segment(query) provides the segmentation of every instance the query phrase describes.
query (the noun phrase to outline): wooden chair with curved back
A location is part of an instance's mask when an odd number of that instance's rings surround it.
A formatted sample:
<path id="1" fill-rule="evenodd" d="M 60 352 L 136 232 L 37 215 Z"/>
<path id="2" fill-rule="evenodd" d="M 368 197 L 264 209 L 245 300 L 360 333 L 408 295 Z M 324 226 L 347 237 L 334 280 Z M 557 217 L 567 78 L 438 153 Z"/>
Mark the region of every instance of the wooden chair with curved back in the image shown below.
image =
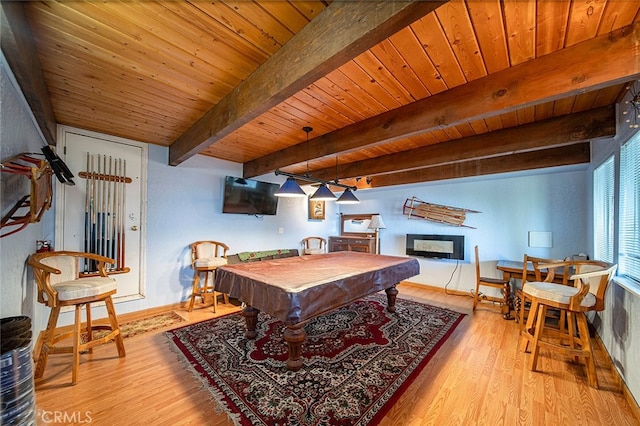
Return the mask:
<path id="1" fill-rule="evenodd" d="M 51 308 L 47 327 L 41 340 L 36 346 L 35 360 L 36 364 L 34 378 L 39 378 L 43 376 L 47 363 L 49 354 L 66 353 L 73 353 L 72 376 L 72 384 L 77 384 L 80 354 L 84 352 L 91 352 L 93 347 L 115 340 L 119 357 L 124 357 L 126 353 L 113 302 L 111 296 L 117 292 L 117 281 L 107 275 L 105 264 L 113 264 L 115 260 L 97 254 L 67 251 L 33 253 L 28 259 L 28 264 L 32 267 L 38 290 L 38 301 Z M 67 332 L 58 332 L 57 323 L 61 308 L 72 305 L 75 309 L 75 319 L 73 331 Z M 91 312 L 91 303 L 105 302 L 110 325 L 96 325 L 92 323 Z M 98 273 L 81 277 L 78 261 L 86 259 L 96 263 Z M 72 346 L 56 346 L 57 342 L 72 337 Z M 93 332 L 99 330 L 108 330 L 106 336 L 94 339 Z M 81 310 L 84 305 L 86 309 L 86 324 L 82 325 Z"/>
<path id="2" fill-rule="evenodd" d="M 192 291 L 188 309 L 189 313 L 193 310 L 195 299 L 199 296 L 204 304 L 206 303 L 206 297 L 213 297 L 213 308 L 215 313 L 217 305 L 217 298 L 214 288 L 214 275 L 217 267 L 227 264 L 227 254 L 229 247 L 224 243 L 211 240 L 202 240 L 190 244 L 192 266 L 194 270 L 194 277 Z M 224 301 L 228 304 L 228 295 L 224 293 Z M 204 281 L 200 278 L 204 273 Z"/>
<path id="3" fill-rule="evenodd" d="M 308 237 L 304 238 L 301 242 L 303 247 L 302 252 L 303 255 L 322 254 L 326 253 L 327 241 L 325 238 L 312 236 L 313 237 Z"/>
<path id="4" fill-rule="evenodd" d="M 593 351 L 587 321 L 586 312 L 604 310 L 606 290 L 617 268 L 617 265 L 600 261 L 565 261 L 549 264 L 538 264 L 539 268 L 549 271 L 545 282 L 528 282 L 522 288 L 523 295 L 531 301 L 531 308 L 526 325 L 522 331 L 522 346 L 525 352 L 531 343 L 530 369 L 535 371 L 540 347 L 557 351 L 566 355 L 585 358 L 589 385 L 597 389 L 598 383 Z M 557 328 L 546 321 L 548 309 L 558 309 L 560 321 Z M 552 283 L 554 272 L 561 267 L 564 275 L 568 276 L 568 285 Z"/>
<path id="5" fill-rule="evenodd" d="M 483 301 L 487 301 L 493 304 L 497 303 L 504 318 L 506 319 L 510 319 L 510 291 L 509 282 L 501 278 L 482 277 L 480 271 L 480 263 L 478 245 L 474 247 L 475 254 L 476 286 L 474 297 L 473 309 L 474 311 L 479 303 Z M 482 286 L 490 287 L 500 290 L 503 297 L 499 297 L 484 295 L 480 298 L 480 290 Z"/>
<path id="6" fill-rule="evenodd" d="M 557 265 L 565 260 L 557 259 L 536 257 L 525 254 L 523 260 L 523 270 L 521 283 L 519 287 L 516 286 L 515 295 L 516 315 L 521 333 L 525 325 L 528 310 L 527 306 L 530 302 L 522 290 L 526 286 L 527 282 L 545 282 L 568 285 L 568 273 L 569 269 L 565 269 L 560 266 L 549 268 L 543 268 L 539 265 Z"/>

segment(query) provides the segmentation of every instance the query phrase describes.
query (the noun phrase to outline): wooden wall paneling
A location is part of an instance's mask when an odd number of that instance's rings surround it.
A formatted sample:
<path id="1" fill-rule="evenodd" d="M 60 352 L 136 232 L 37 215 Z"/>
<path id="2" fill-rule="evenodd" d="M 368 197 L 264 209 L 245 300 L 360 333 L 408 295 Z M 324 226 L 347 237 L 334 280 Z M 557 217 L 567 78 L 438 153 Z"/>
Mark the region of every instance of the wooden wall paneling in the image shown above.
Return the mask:
<path id="1" fill-rule="evenodd" d="M 352 57 L 383 40 L 400 29 L 439 6 L 440 2 L 376 3 L 347 3 L 335 2 L 288 42 L 284 48 L 279 50 L 235 89 L 230 96 L 225 97 L 210 110 L 170 146 L 169 163 L 175 165 L 249 121 L 347 61 Z M 300 51 L 308 51 L 314 54 L 300 56 Z M 280 63 L 291 65 L 283 68 Z"/>
<path id="2" fill-rule="evenodd" d="M 553 114 L 555 116 L 559 116 L 569 114 L 573 110 L 576 96 L 572 96 L 556 100 L 554 103 Z"/>
<path id="3" fill-rule="evenodd" d="M 517 119 L 518 125 L 527 124 L 536 121 L 535 114 L 535 106 L 531 106 L 516 110 L 517 115 Z"/>
<path id="4" fill-rule="evenodd" d="M 171 140 L 166 133 L 179 134 L 182 129 L 176 126 L 177 122 L 170 120 L 164 121 L 160 119 L 154 122 L 149 120 L 149 116 L 133 111 L 127 115 L 127 120 L 123 119 L 122 110 L 115 107 L 102 107 L 97 115 L 94 106 L 81 103 L 85 98 L 81 95 L 68 92 L 59 92 L 55 90 L 50 93 L 52 101 L 56 104 L 66 102 L 71 104 L 58 114 L 58 123 L 67 125 L 75 120 L 81 119 L 87 124 L 88 130 L 99 131 L 106 134 L 123 137 L 134 134 L 138 137 L 144 138 L 143 142 L 167 146 Z M 136 117 L 140 120 L 140 124 L 136 126 L 134 121 Z"/>
<path id="5" fill-rule="evenodd" d="M 217 43 L 215 53 L 208 49 L 202 49 L 200 41 L 204 37 L 210 39 L 211 35 L 183 22 L 171 12 L 155 2 L 120 2 L 111 5 L 112 11 L 101 3 L 88 3 L 95 7 L 93 15 L 102 20 L 119 13 L 119 20 L 104 21 L 119 31 L 129 34 L 134 38 L 133 46 L 148 55 L 147 61 L 162 61 L 162 64 L 171 64 L 201 82 L 198 87 L 204 82 L 209 83 L 209 90 L 221 98 L 232 89 L 259 65 L 259 62 L 249 60 L 246 54 L 238 55 L 231 47 L 221 43 Z M 103 17 L 99 12 L 106 12 Z"/>
<path id="6" fill-rule="evenodd" d="M 188 58 L 196 58 L 206 63 L 209 67 L 217 72 L 211 76 L 220 75 L 223 83 L 230 84 L 234 87 L 266 59 L 260 55 L 252 44 L 239 42 L 237 37 L 224 37 L 224 32 L 219 24 L 210 18 L 205 20 L 206 16 L 199 12 L 197 18 L 191 16 L 187 19 L 175 13 L 173 7 L 180 8 L 180 4 L 175 6 L 167 3 L 183 3 L 181 2 L 139 2 L 126 4 L 132 8 L 128 16 L 134 15 L 136 23 L 140 15 L 149 17 L 148 31 L 156 33 L 169 43 L 188 53 L 186 63 L 194 66 Z M 203 25 L 192 25 L 194 19 Z"/>
<path id="7" fill-rule="evenodd" d="M 282 103 L 290 103 L 293 105 L 297 105 L 300 110 L 305 112 L 308 117 L 306 122 L 312 124 L 313 132 L 317 134 L 327 132 L 343 126 L 347 123 L 353 122 L 353 120 L 345 120 L 344 116 L 336 111 L 332 106 L 332 103 L 326 103 L 322 102 L 313 96 L 310 91 L 304 89 L 287 99 Z M 300 130 L 303 126 L 299 126 Z M 291 123 L 294 125 L 298 123 Z"/>
<path id="8" fill-rule="evenodd" d="M 577 112 L 587 110 L 593 108 L 599 90 L 594 90 L 576 96 L 576 98 L 572 112 Z"/>
<path id="9" fill-rule="evenodd" d="M 640 23 L 536 59 L 535 64 L 536 73 L 532 73 L 530 67 L 513 67 L 474 81 L 343 128 L 310 141 L 311 146 L 321 145 L 318 151 L 328 154 L 325 141 L 334 139 L 343 150 L 351 150 L 367 145 L 394 141 L 436 128 L 448 127 L 466 121 L 488 117 L 559 98 L 560 94 L 569 95 L 621 83 L 640 74 L 640 70 L 637 66 L 639 52 L 633 47 L 640 31 Z M 259 175 L 272 171 L 260 165 L 264 162 L 281 167 L 304 160 L 307 152 L 300 147 L 289 147 L 286 152 L 281 151 L 245 164 L 244 169 L 247 177 Z"/>
<path id="10" fill-rule="evenodd" d="M 148 60 L 144 53 L 129 46 L 137 44 L 134 36 L 120 31 L 112 31 L 110 26 L 90 16 L 84 15 L 72 7 L 80 3 L 49 3 L 31 7 L 30 11 L 39 14 L 38 22 L 60 29 L 55 34 L 39 30 L 38 34 L 51 34 L 56 36 L 50 42 L 69 52 L 91 50 L 92 58 L 96 58 L 107 68 L 123 69 L 135 78 L 157 80 L 168 86 L 173 87 L 191 96 L 200 97 L 212 102 L 220 98 L 207 92 L 199 92 L 197 88 L 203 84 L 196 79 L 191 77 L 191 73 L 185 73 L 189 68 L 177 67 L 169 60 L 165 65 L 160 61 Z"/>
<path id="11" fill-rule="evenodd" d="M 310 20 L 316 17 L 326 8 L 329 1 L 305 1 L 303 0 L 299 1 L 295 0 L 296 1 L 290 1 L 291 5 L 306 17 Z"/>
<path id="12" fill-rule="evenodd" d="M 437 31 L 438 28 L 442 28 L 440 23 L 435 14 L 430 14 L 410 25 L 413 31 L 425 50 L 428 57 L 437 70 L 439 78 L 446 84 L 447 88 L 455 87 L 466 83 L 465 76 L 456 59 L 453 51 L 443 31 Z"/>
<path id="13" fill-rule="evenodd" d="M 369 50 L 387 70 L 389 75 L 388 78 L 391 81 L 395 80 L 401 85 L 403 89 L 400 93 L 405 92 L 407 96 L 404 103 L 409 102 L 426 97 L 430 95 L 429 91 L 419 78 L 412 67 L 406 65 L 408 64 L 388 38 Z"/>
<path id="14" fill-rule="evenodd" d="M 569 11 L 571 2 L 565 1 L 539 1 L 537 5 L 536 30 L 536 58 L 559 50 L 565 47 L 566 34 L 569 16 Z"/>
<path id="15" fill-rule="evenodd" d="M 535 36 L 536 20 L 536 0 L 504 0 L 504 12 L 506 25 L 507 39 L 509 49 L 510 61 L 512 66 L 528 61 L 536 57 L 535 46 L 536 34 Z"/>
<path id="16" fill-rule="evenodd" d="M 451 47 L 455 55 L 457 61 L 465 77 L 466 81 L 472 81 L 487 75 L 487 73 L 480 48 L 477 40 L 464 2 L 462 1 L 450 1 L 436 10 L 436 14 Z"/>
<path id="17" fill-rule="evenodd" d="M 588 111 L 555 118 L 497 131 L 451 141 L 446 144 L 436 144 L 390 155 L 343 165 L 341 169 L 341 177 L 354 177 L 389 173 L 395 170 L 410 169 L 429 166 L 435 166 L 443 163 L 464 161 L 479 157 L 487 157 L 507 154 L 520 151 L 528 151 L 556 146 L 578 141 L 615 136 L 615 124 L 614 107 L 608 106 Z M 313 175 L 321 179 L 329 178 L 330 170 L 313 170 Z"/>
<path id="18" fill-rule="evenodd" d="M 462 135 L 458 129 L 456 125 L 452 127 L 448 127 L 442 130 L 446 135 L 447 136 L 447 140 L 454 140 L 462 138 Z"/>
<path id="19" fill-rule="evenodd" d="M 347 100 L 353 97 L 353 102 L 349 102 L 349 106 L 354 108 L 360 114 L 368 118 L 389 110 L 389 107 L 381 100 L 376 97 L 376 92 L 371 90 L 371 79 L 365 71 L 354 61 L 349 61 L 333 72 L 329 73 L 328 78 L 333 81 L 337 76 L 342 76 L 336 88 L 339 92 L 337 94 L 337 99 L 343 99 Z M 378 89 L 379 85 L 372 88 Z"/>
<path id="20" fill-rule="evenodd" d="M 619 39 L 638 37 L 637 24 L 623 29 L 623 25 L 640 21 L 640 2 L 610 0 L 605 2 L 520 0 L 452 0 L 443 6 L 441 2 L 412 2 L 397 16 L 393 2 L 358 4 L 354 13 L 352 3 L 316 1 L 294 2 L 117 2 L 101 4 L 90 2 L 27 2 L 23 6 L 28 15 L 20 26 L 32 28 L 43 75 L 46 96 L 56 113 L 52 121 L 167 146 L 195 128 L 211 140 L 201 144 L 203 154 L 247 163 L 246 170 L 255 170 L 255 162 L 299 169 L 310 163 L 313 167 L 330 168 L 337 153 L 341 162 L 353 162 L 492 131 L 540 119 L 610 104 L 618 95 L 624 82 L 637 78 L 637 51 L 632 44 L 618 44 Z M 373 24 L 370 28 L 377 41 L 361 36 L 358 56 L 342 51 L 344 63 L 324 63 L 312 70 L 318 77 L 276 93 L 280 100 L 263 96 L 283 81 L 283 66 L 274 66 L 232 98 L 222 101 L 242 81 L 290 40 L 297 46 L 284 75 L 323 50 L 334 37 L 352 37 L 353 24 L 366 15 L 367 21 L 380 12 L 396 27 L 389 31 Z M 301 128 L 305 124 L 314 128 L 309 150 L 320 157 L 316 160 L 307 160 Z M 294 36 L 297 32 L 310 32 L 307 23 L 316 16 L 337 27 L 332 32 L 316 21 L 314 37 Z M 223 132 L 194 124 L 207 114 L 221 120 Z M 274 103 L 263 110 L 237 108 L 266 100 Z M 348 25 L 336 25 L 345 13 L 353 13 Z M 613 52 L 629 52 L 627 64 Z M 521 73 L 509 67 L 509 62 L 522 64 Z M 327 19 L 324 10 L 343 8 Z M 498 78 L 497 83 L 479 76 L 484 73 Z M 545 57 L 556 54 L 554 68 Z M 470 106 L 484 113 L 477 116 Z M 453 93 L 442 93 L 453 86 Z M 6 55 L 15 60 L 21 55 Z"/>
<path id="21" fill-rule="evenodd" d="M 606 2 L 599 2 L 575 1 L 571 3 L 570 15 L 570 22 L 567 33 L 565 48 L 594 37 L 598 34 L 598 30 L 604 11 Z"/>
<path id="22" fill-rule="evenodd" d="M 535 114 L 536 120 L 542 120 L 550 118 L 553 116 L 553 112 L 554 102 L 545 102 L 534 106 L 535 110 Z"/>
<path id="23" fill-rule="evenodd" d="M 489 131 L 489 129 L 485 120 L 483 119 L 479 119 L 481 120 L 473 120 L 469 122 L 469 125 L 473 128 L 475 133 L 478 134 L 485 133 Z"/>
<path id="24" fill-rule="evenodd" d="M 496 116 L 487 117 L 484 119 L 487 124 L 489 131 L 495 131 L 503 129 L 502 118 L 498 115 L 494 115 Z"/>
<path id="25" fill-rule="evenodd" d="M 198 107 L 200 101 L 195 97 L 186 98 L 183 90 L 169 86 L 157 80 L 149 78 L 137 71 L 124 69 L 122 65 L 115 67 L 108 60 L 96 60 L 95 56 L 89 63 L 83 56 L 73 56 L 73 47 L 60 40 L 53 39 L 51 45 L 56 45 L 55 49 L 47 47 L 41 48 L 39 52 L 43 60 L 42 65 L 51 83 L 62 86 L 73 80 L 78 87 L 85 85 L 88 91 L 95 86 L 119 96 L 122 92 L 129 93 L 135 93 L 138 100 L 143 101 L 148 98 L 154 102 L 159 100 L 168 105 L 172 103 L 187 108 Z M 93 77 L 88 79 L 80 78 L 68 78 L 74 71 L 76 76 L 84 76 Z M 151 101 L 148 105 L 155 105 Z"/>
<path id="26" fill-rule="evenodd" d="M 267 2 L 261 2 L 259 6 L 270 14 L 287 28 L 294 34 L 298 32 L 314 17 L 324 9 L 324 5 L 314 2 L 313 6 L 297 8 L 296 5 L 286 1 L 269 1 Z M 310 13 L 307 15 L 304 13 Z"/>
<path id="27" fill-rule="evenodd" d="M 618 98 L 620 94 L 624 89 L 626 83 L 624 84 L 615 85 L 598 90 L 596 98 L 594 101 L 593 107 L 599 107 L 607 105 L 618 102 Z"/>
<path id="28" fill-rule="evenodd" d="M 220 24 L 228 28 L 232 33 L 248 42 L 265 54 L 267 58 L 271 56 L 283 46 L 278 42 L 268 33 L 262 31 L 233 10 L 234 9 L 221 2 L 191 2 L 190 4 L 210 17 Z"/>
<path id="29" fill-rule="evenodd" d="M 258 47 L 252 41 L 245 38 L 223 23 L 221 23 L 190 2 L 182 2 L 171 1 L 167 2 L 162 2 L 162 7 L 172 12 L 176 19 L 176 24 L 183 22 L 195 27 L 191 29 L 186 29 L 186 34 L 191 34 L 195 37 L 194 40 L 207 40 L 211 52 L 225 51 L 221 49 L 229 49 L 233 52 L 242 52 L 248 61 L 258 64 L 262 63 L 269 57 L 268 53 Z"/>
<path id="30" fill-rule="evenodd" d="M 335 102 L 330 103 L 324 102 L 313 95 L 316 93 L 309 89 L 314 85 L 312 85 L 308 88 L 303 90 L 292 96 L 290 99 L 295 100 L 305 105 L 310 110 L 310 116 L 315 118 L 312 120 L 314 132 L 318 132 L 322 131 L 318 127 L 324 127 L 327 131 L 335 129 L 354 122 L 354 120 L 349 119 L 335 109 L 334 106 Z"/>
<path id="31" fill-rule="evenodd" d="M 446 85 L 441 78 L 437 78 L 438 72 L 424 50 L 416 36 L 410 27 L 406 27 L 390 37 L 389 40 L 402 57 L 404 61 L 412 70 L 428 92 L 427 96 L 431 94 L 442 92 L 447 89 Z"/>
<path id="32" fill-rule="evenodd" d="M 313 119 L 313 116 L 309 114 L 309 112 L 300 108 L 304 106 L 297 103 L 291 102 L 291 97 L 281 102 L 277 107 L 279 113 L 284 114 L 284 117 L 293 122 L 299 121 L 305 123 L 309 123 L 309 120 Z"/>
<path id="33" fill-rule="evenodd" d="M 611 1 L 607 2 L 601 21 L 599 25 L 597 35 L 605 34 L 623 26 L 629 25 L 635 21 L 640 21 L 640 2 L 631 0 L 629 1 Z"/>
<path id="34" fill-rule="evenodd" d="M 407 92 L 390 74 L 388 70 L 372 55 L 371 51 L 367 51 L 356 57 L 353 61 L 356 65 L 362 69 L 362 73 L 357 74 L 358 79 L 354 79 L 354 83 L 358 86 L 362 88 L 384 105 L 386 109 L 390 110 L 406 104 L 410 102 L 410 97 Z"/>
<path id="35" fill-rule="evenodd" d="M 475 135 L 476 133 L 470 123 L 462 123 L 462 124 L 455 126 L 456 130 L 457 130 L 461 137 L 469 137 Z"/>
<path id="36" fill-rule="evenodd" d="M 350 90 L 345 90 L 346 87 L 351 87 L 354 83 L 339 69 L 329 73 L 326 77 L 320 79 L 306 89 L 312 92 L 313 96 L 326 104 L 330 104 L 335 110 L 350 120 L 356 121 L 376 114 L 368 105 L 378 106 L 376 101 L 369 96 L 366 92 L 358 91 L 358 96 Z"/>
<path id="37" fill-rule="evenodd" d="M 247 21 L 265 37 L 267 37 L 274 44 L 281 47 L 289 41 L 295 34 L 276 17 L 269 13 L 262 7 L 261 3 L 256 2 L 236 1 L 224 2 L 235 13 L 241 16 L 243 20 Z"/>
<path id="38" fill-rule="evenodd" d="M 509 111 L 505 113 L 500 115 L 500 117 L 502 124 L 503 128 L 507 128 L 514 127 L 518 125 L 518 119 L 517 110 L 513 110 L 515 111 Z"/>
<path id="39" fill-rule="evenodd" d="M 438 143 L 448 141 L 449 139 L 445 132 L 441 129 L 433 129 L 430 133 L 437 141 Z"/>
<path id="40" fill-rule="evenodd" d="M 540 168 L 563 166 L 567 165 L 588 163 L 590 159 L 590 146 L 588 141 L 579 144 L 489 158 L 466 161 L 402 172 L 371 176 L 371 187 L 380 187 L 421 182 L 477 176 Z"/>
<path id="41" fill-rule="evenodd" d="M 471 0 L 466 2 L 470 17 L 477 39 L 483 61 L 486 69 L 489 74 L 509 67 L 510 63 L 507 48 L 507 41 L 503 21 L 502 8 L 499 0 L 489 0 L 475 1 Z"/>

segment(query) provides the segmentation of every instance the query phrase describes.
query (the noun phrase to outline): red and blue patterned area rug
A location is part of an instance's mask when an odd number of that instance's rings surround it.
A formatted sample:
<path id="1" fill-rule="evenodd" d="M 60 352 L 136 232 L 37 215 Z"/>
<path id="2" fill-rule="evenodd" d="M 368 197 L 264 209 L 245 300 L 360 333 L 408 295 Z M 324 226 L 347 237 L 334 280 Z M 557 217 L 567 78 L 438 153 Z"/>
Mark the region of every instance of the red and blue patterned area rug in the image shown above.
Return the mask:
<path id="1" fill-rule="evenodd" d="M 364 425 L 377 423 L 445 341 L 462 319 L 465 314 L 399 298 L 396 303 L 397 313 L 386 312 L 386 296 L 378 293 L 310 321 L 305 327 L 307 339 L 302 348 L 303 366 L 297 373 L 286 369 L 287 347 L 283 339 L 284 325 L 278 320 L 261 312 L 258 318 L 257 339 L 249 340 L 244 337 L 245 321 L 239 312 L 165 332 L 193 371 L 237 425 Z"/>

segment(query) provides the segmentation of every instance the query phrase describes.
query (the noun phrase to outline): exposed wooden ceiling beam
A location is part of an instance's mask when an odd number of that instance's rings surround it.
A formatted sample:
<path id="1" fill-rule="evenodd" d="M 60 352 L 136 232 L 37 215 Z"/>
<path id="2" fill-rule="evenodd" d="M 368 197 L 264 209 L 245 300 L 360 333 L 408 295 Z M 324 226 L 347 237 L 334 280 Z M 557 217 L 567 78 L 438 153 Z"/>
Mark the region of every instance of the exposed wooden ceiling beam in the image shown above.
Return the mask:
<path id="1" fill-rule="evenodd" d="M 614 105 L 600 108 L 497 131 L 405 151 L 347 164 L 340 166 L 338 179 L 351 178 L 429 167 L 451 163 L 498 156 L 547 148 L 600 138 L 616 136 L 616 121 Z M 336 168 L 325 168 L 311 171 L 313 177 L 325 180 L 335 179 Z"/>
<path id="2" fill-rule="evenodd" d="M 303 162 L 310 158 L 316 158 L 359 149 L 363 147 L 397 140 L 438 129 L 448 128 L 467 121 L 478 120 L 517 109 L 625 82 L 640 77 L 640 50 L 637 42 L 640 38 L 640 22 L 612 32 L 473 81 L 324 135 L 285 149 L 244 164 L 243 175 L 248 178 L 271 172 L 278 168 Z"/>
<path id="3" fill-rule="evenodd" d="M 169 165 L 177 165 L 286 99 L 341 65 L 435 9 L 446 1 L 335 1 L 323 11 L 244 81 L 212 108 L 189 129 L 172 143 L 169 150 Z"/>
<path id="4" fill-rule="evenodd" d="M 47 143 L 51 145 L 56 145 L 56 119 L 50 99 L 33 37 L 24 7 L 24 2 L 4 2 L 0 3 L 1 20 L 0 25 L 0 43 L 2 51 L 35 117 L 37 123 Z"/>
<path id="5" fill-rule="evenodd" d="M 590 142 L 583 142 L 577 144 L 503 156 L 461 162 L 377 176 L 372 177 L 367 187 L 380 187 L 459 178 L 479 176 L 501 173 L 589 163 L 590 159 Z"/>

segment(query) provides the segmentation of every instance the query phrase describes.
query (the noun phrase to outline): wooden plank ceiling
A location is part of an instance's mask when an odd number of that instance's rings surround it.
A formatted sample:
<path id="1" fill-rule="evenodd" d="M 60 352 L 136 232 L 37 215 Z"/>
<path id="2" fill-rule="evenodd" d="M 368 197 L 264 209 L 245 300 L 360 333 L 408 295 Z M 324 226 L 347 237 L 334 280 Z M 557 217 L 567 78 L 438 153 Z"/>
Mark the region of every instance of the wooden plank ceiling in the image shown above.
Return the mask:
<path id="1" fill-rule="evenodd" d="M 3 1 L 3 51 L 16 75 L 29 66 L 15 54 L 23 48 L 4 33 L 11 28 L 13 39 L 31 38 L 44 82 L 49 102 L 58 123 L 169 147 L 171 165 L 177 165 L 196 153 L 244 164 L 245 178 L 273 172 L 277 168 L 329 180 L 338 177 L 349 183 L 358 178 L 358 187 L 382 186 L 589 162 L 589 140 L 615 134 L 615 104 L 640 75 L 640 2 L 621 0 L 454 0 L 438 2 L 304 1 L 144 1 L 47 1 L 22 3 L 25 21 Z M 308 142 L 302 127 L 312 126 Z"/>

